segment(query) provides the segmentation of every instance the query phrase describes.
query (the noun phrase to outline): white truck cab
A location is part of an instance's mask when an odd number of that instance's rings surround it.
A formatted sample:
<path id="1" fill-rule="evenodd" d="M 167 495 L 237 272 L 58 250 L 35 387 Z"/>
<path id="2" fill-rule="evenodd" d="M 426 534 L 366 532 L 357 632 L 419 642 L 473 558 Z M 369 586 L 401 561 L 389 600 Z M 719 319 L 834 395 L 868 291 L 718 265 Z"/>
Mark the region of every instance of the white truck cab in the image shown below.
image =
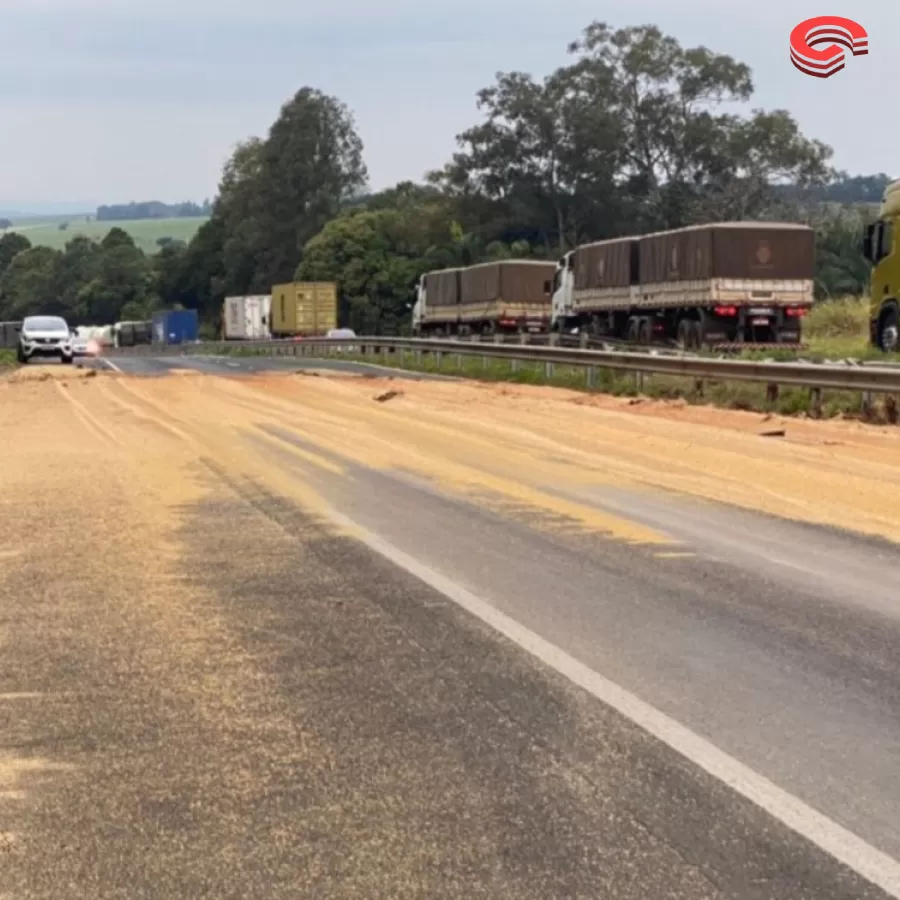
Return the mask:
<path id="1" fill-rule="evenodd" d="M 574 299 L 574 249 L 563 256 L 558 263 L 552 286 L 551 330 L 558 331 L 564 331 L 569 320 L 575 316 Z"/>

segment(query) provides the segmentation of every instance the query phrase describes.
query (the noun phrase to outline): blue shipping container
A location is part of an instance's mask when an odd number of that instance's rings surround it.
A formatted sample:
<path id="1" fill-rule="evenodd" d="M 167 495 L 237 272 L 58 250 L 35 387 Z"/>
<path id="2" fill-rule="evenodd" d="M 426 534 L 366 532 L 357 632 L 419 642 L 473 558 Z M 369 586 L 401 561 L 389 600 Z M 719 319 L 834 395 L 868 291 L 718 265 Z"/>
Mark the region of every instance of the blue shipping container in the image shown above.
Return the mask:
<path id="1" fill-rule="evenodd" d="M 153 342 L 163 344 L 178 344 L 197 341 L 199 334 L 199 326 L 197 310 L 173 310 L 155 313 L 152 320 Z"/>

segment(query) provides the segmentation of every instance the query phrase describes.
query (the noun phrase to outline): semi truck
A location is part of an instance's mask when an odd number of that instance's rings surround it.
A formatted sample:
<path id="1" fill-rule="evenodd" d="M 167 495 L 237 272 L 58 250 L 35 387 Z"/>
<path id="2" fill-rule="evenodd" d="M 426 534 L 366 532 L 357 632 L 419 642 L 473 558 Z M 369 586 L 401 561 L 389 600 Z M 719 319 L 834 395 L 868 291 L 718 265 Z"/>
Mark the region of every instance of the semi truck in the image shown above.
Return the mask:
<path id="1" fill-rule="evenodd" d="M 567 253 L 558 263 L 553 282 L 551 330 L 563 332 L 586 330 L 589 335 L 643 344 L 676 343 L 685 348 L 738 344 L 800 346 L 802 321 L 814 302 L 814 230 L 804 225 L 789 223 L 729 222 L 702 225 L 639 236 L 631 236 L 587 244 Z"/>
<path id="2" fill-rule="evenodd" d="M 222 331 L 225 340 L 268 340 L 271 336 L 270 324 L 272 301 L 271 295 L 252 295 L 226 297 L 223 304 Z"/>
<path id="3" fill-rule="evenodd" d="M 274 286 L 272 290 L 271 315 L 271 332 L 273 337 L 321 337 L 337 327 L 338 309 L 336 284 L 332 282 L 294 282 Z"/>
<path id="4" fill-rule="evenodd" d="M 449 335 L 544 332 L 549 328 L 551 305 L 550 289 L 556 266 L 554 262 L 527 260 L 502 260 L 461 268 L 444 269 L 425 273 L 418 283 L 416 300 L 413 310 L 413 331 L 415 335 L 439 337 Z"/>
<path id="5" fill-rule="evenodd" d="M 866 228 L 863 244 L 863 254 L 872 265 L 870 289 L 870 338 L 872 345 L 885 352 L 895 352 L 900 350 L 900 255 L 896 251 L 896 235 L 900 218 L 900 181 L 894 181 L 886 187 L 877 221 Z"/>

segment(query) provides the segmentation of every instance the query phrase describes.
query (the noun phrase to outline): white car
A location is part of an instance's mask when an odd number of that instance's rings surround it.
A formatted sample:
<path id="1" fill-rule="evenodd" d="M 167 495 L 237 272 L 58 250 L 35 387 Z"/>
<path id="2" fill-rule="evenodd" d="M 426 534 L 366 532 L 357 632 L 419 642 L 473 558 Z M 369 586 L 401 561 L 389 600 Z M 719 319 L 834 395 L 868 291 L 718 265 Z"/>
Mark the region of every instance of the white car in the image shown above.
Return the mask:
<path id="1" fill-rule="evenodd" d="M 56 357 L 66 364 L 71 364 L 73 360 L 72 336 L 70 328 L 64 319 L 54 316 L 32 316 L 25 318 L 22 324 L 17 349 L 17 359 L 22 364 L 26 364 L 34 357 Z"/>

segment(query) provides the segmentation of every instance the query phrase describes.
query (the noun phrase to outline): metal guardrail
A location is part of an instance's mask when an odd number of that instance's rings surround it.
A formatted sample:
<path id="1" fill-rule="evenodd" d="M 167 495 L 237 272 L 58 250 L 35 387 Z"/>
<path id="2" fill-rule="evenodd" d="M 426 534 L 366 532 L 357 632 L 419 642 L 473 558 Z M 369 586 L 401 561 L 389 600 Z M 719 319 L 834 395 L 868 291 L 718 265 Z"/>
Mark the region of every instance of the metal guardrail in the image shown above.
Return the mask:
<path id="1" fill-rule="evenodd" d="M 236 349 L 280 356 L 308 356 L 333 349 L 374 355 L 405 353 L 463 356 L 546 364 L 549 374 L 556 365 L 586 368 L 590 384 L 600 369 L 644 375 L 654 374 L 683 377 L 701 381 L 736 381 L 805 388 L 815 391 L 830 390 L 887 394 L 900 393 L 900 369 L 886 366 L 866 365 L 844 365 L 802 362 L 771 362 L 697 357 L 683 354 L 659 354 L 549 346 L 407 338 L 357 337 L 348 339 L 313 338 L 296 340 L 217 342 L 172 346 L 154 345 L 107 351 L 107 355 L 185 355 L 232 352 Z"/>

